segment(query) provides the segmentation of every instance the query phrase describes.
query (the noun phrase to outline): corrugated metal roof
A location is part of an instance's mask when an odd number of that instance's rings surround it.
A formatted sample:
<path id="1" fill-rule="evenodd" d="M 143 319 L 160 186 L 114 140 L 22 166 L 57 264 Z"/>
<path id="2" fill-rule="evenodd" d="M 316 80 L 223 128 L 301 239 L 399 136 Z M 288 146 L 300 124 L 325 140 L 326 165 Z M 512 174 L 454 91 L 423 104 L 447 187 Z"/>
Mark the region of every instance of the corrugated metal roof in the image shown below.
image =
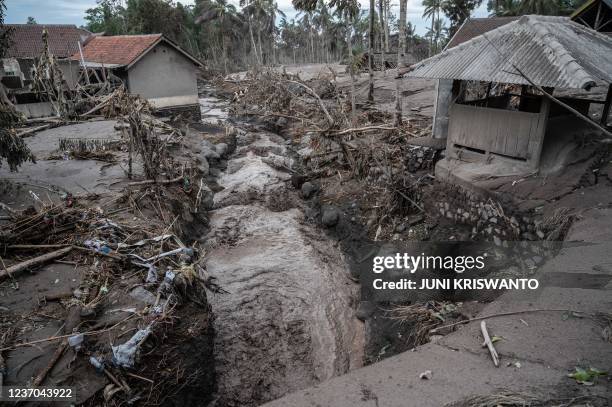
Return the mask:
<path id="1" fill-rule="evenodd" d="M 573 22 L 568 17 L 534 16 L 524 16 L 517 21 L 510 23 L 479 36 L 414 65 L 404 76 L 440 79 L 454 79 L 519 84 L 531 84 L 517 71 L 519 70 L 537 85 L 544 87 L 586 89 L 597 84 L 612 84 L 612 38 Z"/>

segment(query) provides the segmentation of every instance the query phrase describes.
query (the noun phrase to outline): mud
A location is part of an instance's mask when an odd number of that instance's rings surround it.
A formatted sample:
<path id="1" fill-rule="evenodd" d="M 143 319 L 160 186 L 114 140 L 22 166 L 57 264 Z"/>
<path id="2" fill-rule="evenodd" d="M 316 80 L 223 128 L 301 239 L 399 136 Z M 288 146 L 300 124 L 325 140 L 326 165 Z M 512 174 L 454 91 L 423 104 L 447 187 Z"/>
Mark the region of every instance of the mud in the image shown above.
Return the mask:
<path id="1" fill-rule="evenodd" d="M 315 224 L 308 221 L 304 204 L 290 185 L 291 173 L 273 167 L 290 166 L 292 162 L 284 139 L 277 135 L 264 132 L 249 132 L 238 130 L 237 147 L 217 181 L 221 190 L 215 194 L 214 209 L 210 214 L 210 231 L 206 237 L 208 249 L 207 270 L 228 293 L 211 296 L 210 302 L 215 318 L 215 357 L 217 389 L 215 406 L 255 406 L 299 389 L 305 388 L 360 366 L 363 359 L 364 325 L 355 316 L 358 305 L 359 286 L 352 281 L 341 248 Z"/>

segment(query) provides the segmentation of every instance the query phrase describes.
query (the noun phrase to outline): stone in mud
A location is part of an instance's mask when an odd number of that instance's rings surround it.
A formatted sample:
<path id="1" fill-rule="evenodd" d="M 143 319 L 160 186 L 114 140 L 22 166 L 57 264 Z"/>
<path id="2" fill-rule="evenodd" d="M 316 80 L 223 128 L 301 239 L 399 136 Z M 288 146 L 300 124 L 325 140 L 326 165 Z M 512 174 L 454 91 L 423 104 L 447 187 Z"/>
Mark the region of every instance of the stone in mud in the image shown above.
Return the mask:
<path id="1" fill-rule="evenodd" d="M 213 208 L 214 206 L 214 193 L 208 186 L 204 185 L 203 186 L 201 190 L 201 197 L 200 204 L 198 209 L 201 210 L 209 210 Z"/>
<path id="2" fill-rule="evenodd" d="M 328 227 L 332 227 L 334 226 L 338 223 L 340 216 L 340 214 L 338 209 L 334 207 L 324 207 L 322 210 L 322 224 Z"/>
<path id="3" fill-rule="evenodd" d="M 304 182 L 301 188 L 302 195 L 304 199 L 308 199 L 312 197 L 318 190 L 318 186 L 315 184 L 311 182 Z"/>
<path id="4" fill-rule="evenodd" d="M 210 166 L 208 161 L 205 157 L 201 157 L 200 160 L 201 160 L 200 169 L 202 171 L 202 175 L 204 176 L 208 176 L 210 171 Z"/>
<path id="5" fill-rule="evenodd" d="M 215 145 L 215 150 L 218 154 L 218 155 L 222 157 L 225 156 L 228 151 L 228 145 L 225 143 L 219 143 Z"/>
<path id="6" fill-rule="evenodd" d="M 298 174 L 293 173 L 291 177 L 291 182 L 294 188 L 299 189 L 300 189 L 305 182 L 306 178 L 305 176 Z"/>
<path id="7" fill-rule="evenodd" d="M 220 157 L 219 153 L 217 152 L 214 144 L 207 140 L 203 140 L 202 143 L 202 147 L 201 152 L 202 156 L 209 160 L 212 159 L 219 159 Z"/>
<path id="8" fill-rule="evenodd" d="M 373 315 L 376 309 L 375 303 L 374 303 L 370 301 L 361 301 L 358 309 L 356 313 L 356 317 L 360 320 L 365 322 L 368 319 Z"/>

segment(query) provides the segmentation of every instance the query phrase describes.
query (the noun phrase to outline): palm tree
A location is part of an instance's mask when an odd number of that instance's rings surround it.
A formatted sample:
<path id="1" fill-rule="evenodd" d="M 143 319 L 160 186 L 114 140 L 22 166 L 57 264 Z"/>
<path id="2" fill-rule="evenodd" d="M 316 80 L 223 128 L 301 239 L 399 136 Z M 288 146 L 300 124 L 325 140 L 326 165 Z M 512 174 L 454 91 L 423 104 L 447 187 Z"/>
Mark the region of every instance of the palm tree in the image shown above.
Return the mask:
<path id="1" fill-rule="evenodd" d="M 219 25 L 220 42 L 222 46 L 224 70 L 225 74 L 229 73 L 227 65 L 228 60 L 227 53 L 227 38 L 236 36 L 243 21 L 239 18 L 235 6 L 227 3 L 227 0 L 215 0 L 214 2 L 209 4 L 203 11 L 201 15 L 195 19 L 195 24 L 205 24 L 212 21 L 216 21 Z"/>
<path id="2" fill-rule="evenodd" d="M 445 24 L 444 20 L 438 17 L 435 21 L 432 29 L 428 30 L 426 37 L 430 38 L 432 46 L 433 53 L 437 53 L 440 49 L 442 44 L 447 37 L 448 29 Z"/>
<path id="3" fill-rule="evenodd" d="M 520 0 L 498 0 L 497 2 L 491 11 L 491 16 L 499 17 L 512 16 L 516 16 L 521 14 L 521 9 L 522 5 Z"/>
<path id="4" fill-rule="evenodd" d="M 430 32 L 434 32 L 435 21 L 439 19 L 440 13 L 442 6 L 443 0 L 423 0 L 422 4 L 425 8 L 423 14 L 423 19 L 431 19 L 431 25 Z M 430 42 L 430 57 L 433 53 L 434 44 L 433 39 L 433 35 Z"/>
<path id="5" fill-rule="evenodd" d="M 399 71 L 406 48 L 406 18 L 407 0 L 399 0 L 400 8 L 399 25 L 398 42 L 397 67 Z M 396 103 L 395 126 L 400 126 L 402 123 L 402 97 L 401 78 L 396 78 Z"/>
<path id="6" fill-rule="evenodd" d="M 373 61 L 375 34 L 375 0 L 370 0 L 369 3 L 370 7 L 369 12 L 369 28 L 368 61 L 369 80 L 368 99 L 369 102 L 373 102 L 374 82 Z"/>

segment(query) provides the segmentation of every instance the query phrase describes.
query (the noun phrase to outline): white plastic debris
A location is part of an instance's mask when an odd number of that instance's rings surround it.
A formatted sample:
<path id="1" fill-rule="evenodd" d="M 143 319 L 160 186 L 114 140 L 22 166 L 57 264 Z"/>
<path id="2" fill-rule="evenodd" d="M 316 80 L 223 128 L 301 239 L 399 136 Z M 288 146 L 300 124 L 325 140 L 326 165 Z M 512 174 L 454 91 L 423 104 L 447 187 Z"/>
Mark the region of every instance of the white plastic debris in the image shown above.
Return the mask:
<path id="1" fill-rule="evenodd" d="M 89 360 L 92 365 L 97 371 L 102 372 L 104 369 L 104 363 L 98 360 L 96 357 L 92 356 L 91 356 Z"/>
<path id="2" fill-rule="evenodd" d="M 148 271 L 147 276 L 145 280 L 146 283 L 156 283 L 158 279 L 157 270 L 155 266 L 150 264 L 148 264 Z"/>
<path id="3" fill-rule="evenodd" d="M 72 336 L 68 338 L 68 344 L 76 350 L 78 351 L 82 346 L 84 339 L 84 335 L 81 333 Z"/>
<path id="4" fill-rule="evenodd" d="M 141 345 L 151 333 L 151 327 L 149 326 L 136 332 L 128 341 L 121 345 L 115 346 L 111 346 L 113 354 L 113 364 L 126 368 L 131 368 L 134 366 L 138 351 Z"/>

